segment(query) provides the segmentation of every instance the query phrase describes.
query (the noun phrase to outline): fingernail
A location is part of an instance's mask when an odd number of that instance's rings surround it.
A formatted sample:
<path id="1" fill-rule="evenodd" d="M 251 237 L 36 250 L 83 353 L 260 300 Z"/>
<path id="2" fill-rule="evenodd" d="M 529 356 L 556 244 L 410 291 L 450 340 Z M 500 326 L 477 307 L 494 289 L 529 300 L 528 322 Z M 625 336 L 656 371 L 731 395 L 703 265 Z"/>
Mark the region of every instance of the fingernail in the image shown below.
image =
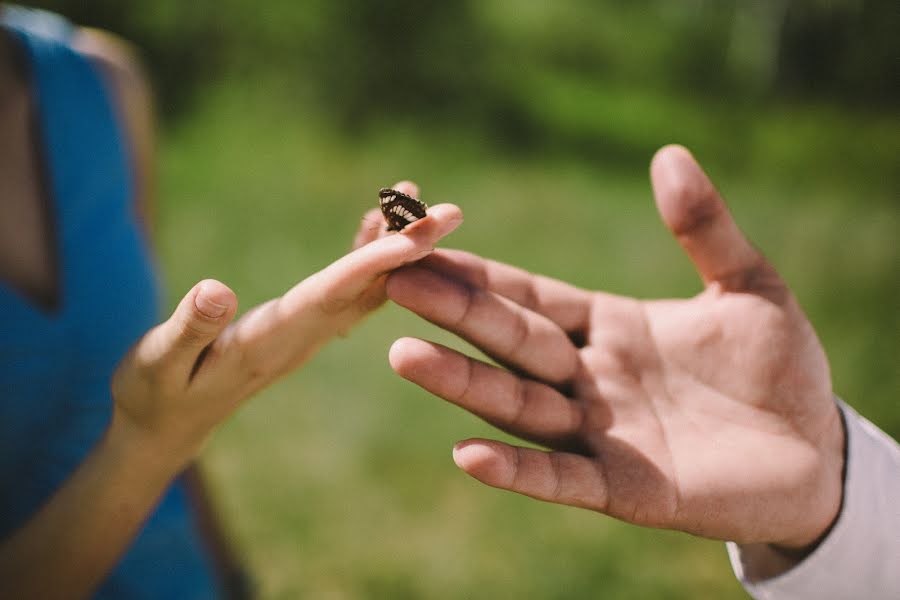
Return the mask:
<path id="1" fill-rule="evenodd" d="M 209 318 L 218 318 L 225 314 L 227 310 L 227 306 L 215 302 L 206 296 L 201 289 L 195 298 L 195 305 L 198 311 Z"/>
<path id="2" fill-rule="evenodd" d="M 458 466 L 462 466 L 461 461 L 464 460 L 466 454 L 470 447 L 466 442 L 457 442 L 453 447 L 452 453 L 452 457 L 454 461 Z"/>

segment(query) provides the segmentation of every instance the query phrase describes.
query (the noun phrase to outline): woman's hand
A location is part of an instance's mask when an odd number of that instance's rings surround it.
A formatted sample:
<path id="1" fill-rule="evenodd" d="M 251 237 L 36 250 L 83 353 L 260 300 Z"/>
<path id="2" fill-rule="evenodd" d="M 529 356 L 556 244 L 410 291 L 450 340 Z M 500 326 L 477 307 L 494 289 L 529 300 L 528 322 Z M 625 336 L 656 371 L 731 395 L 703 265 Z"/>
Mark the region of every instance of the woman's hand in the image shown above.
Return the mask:
<path id="1" fill-rule="evenodd" d="M 364 220 L 356 241 L 357 249 L 292 288 L 285 295 L 253 309 L 232 325 L 238 302 L 232 291 L 218 281 L 201 281 L 181 301 L 171 318 L 146 334 L 124 358 L 113 377 L 114 414 L 109 429 L 71 476 L 23 526 L 0 542 L 0 598 L 86 598 L 105 577 L 131 541 L 175 475 L 193 459 L 212 430 L 253 393 L 299 365 L 332 336 L 344 332 L 385 300 L 384 282 L 387 272 L 428 255 L 437 241 L 455 229 L 463 219 L 458 207 L 444 204 L 429 209 L 427 217 L 409 226 L 403 233 L 389 236 L 379 232 L 380 217 L 370 213 Z M 405 192 L 416 193 L 411 184 L 401 184 Z"/>
<path id="2" fill-rule="evenodd" d="M 677 529 L 711 538 L 803 548 L 817 540 L 835 519 L 841 502 L 844 437 L 838 410 L 833 400 L 827 359 L 805 315 L 776 271 L 741 233 L 715 189 L 686 150 L 669 146 L 655 157 L 651 174 L 660 215 L 700 272 L 707 288 L 694 298 L 646 301 L 585 290 L 461 252 L 439 251 L 421 263 L 392 273 L 387 286 L 389 298 L 471 342 L 507 369 L 495 367 L 433 343 L 408 338 L 397 341 L 390 351 L 390 363 L 400 375 L 510 433 L 549 448 L 550 452 L 487 440 L 469 440 L 456 445 L 453 457 L 460 467 L 483 483 L 548 501 L 589 508 L 639 525 Z"/>
<path id="3" fill-rule="evenodd" d="M 352 252 L 296 285 L 282 296 L 254 308 L 230 325 L 237 309 L 237 297 L 224 284 L 213 280 L 200 281 L 181 301 L 171 318 L 146 334 L 127 355 L 115 373 L 112 384 L 115 409 L 111 430 L 167 456 L 174 466 L 183 466 L 197 454 L 211 431 L 255 392 L 304 363 L 320 346 L 336 335 L 341 335 L 385 301 L 384 281 L 388 272 L 429 255 L 436 243 L 463 222 L 459 208 L 443 203 L 429 209 L 427 217 L 407 227 L 401 234 L 385 235 L 381 216 L 375 210 L 364 217 Z M 400 183 L 397 187 L 408 194 L 418 195 L 413 183 Z"/>

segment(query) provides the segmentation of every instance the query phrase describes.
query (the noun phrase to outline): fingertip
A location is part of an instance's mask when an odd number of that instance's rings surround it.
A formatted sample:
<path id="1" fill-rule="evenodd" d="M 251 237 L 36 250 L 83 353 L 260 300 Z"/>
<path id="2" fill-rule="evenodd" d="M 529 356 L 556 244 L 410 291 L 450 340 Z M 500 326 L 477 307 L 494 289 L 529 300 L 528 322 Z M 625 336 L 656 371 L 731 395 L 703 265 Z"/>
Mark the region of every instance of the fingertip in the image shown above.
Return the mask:
<path id="1" fill-rule="evenodd" d="M 439 203 L 441 204 L 436 204 L 430 207 L 431 208 L 427 212 L 433 216 L 438 216 L 445 220 L 461 220 L 463 215 L 461 210 L 457 205 L 450 203 Z"/>
<path id="2" fill-rule="evenodd" d="M 502 483 L 509 480 L 510 465 L 508 456 L 503 449 L 503 445 L 498 442 L 479 439 L 470 439 L 457 443 L 453 448 L 453 460 L 458 467 L 485 484 L 500 487 Z"/>
<path id="3" fill-rule="evenodd" d="M 402 193 L 413 197 L 418 199 L 419 195 L 419 188 L 416 183 L 408 180 L 402 180 L 394 185 L 392 188 Z"/>
<path id="4" fill-rule="evenodd" d="M 408 351 L 413 338 L 404 337 L 396 340 L 392 343 L 389 349 L 388 356 L 389 364 L 393 370 L 402 376 L 405 371 L 407 363 Z"/>
<path id="5" fill-rule="evenodd" d="M 452 457 L 455 464 L 460 468 L 467 471 L 471 467 L 482 461 L 484 454 L 484 447 L 475 440 L 465 440 L 456 443 L 453 447 L 452 452 Z"/>
<path id="6" fill-rule="evenodd" d="M 464 216 L 462 210 L 456 205 L 448 203 L 444 203 L 435 206 L 432 210 L 433 215 L 445 224 L 439 233 L 442 237 L 448 234 L 457 228 L 464 220 Z"/>
<path id="7" fill-rule="evenodd" d="M 443 203 L 428 208 L 427 217 L 414 222 L 405 228 L 401 233 L 405 236 L 420 243 L 434 244 L 451 233 L 460 226 L 463 221 L 463 214 L 460 208 L 452 204 Z"/>
<path id="8" fill-rule="evenodd" d="M 655 187 L 660 184 L 668 188 L 682 192 L 688 191 L 698 174 L 703 175 L 699 166 L 692 154 L 683 146 L 672 144 L 663 147 L 655 154 L 651 162 L 651 176 Z M 678 195 L 683 196 L 684 192 Z"/>
<path id="9" fill-rule="evenodd" d="M 389 363 L 391 367 L 397 374 L 406 379 L 414 379 L 418 368 L 421 367 L 423 355 L 432 349 L 429 343 L 419 339 L 410 337 L 404 337 L 397 340 L 391 345 L 388 355 Z"/>
<path id="10" fill-rule="evenodd" d="M 691 152 L 685 146 L 678 144 L 667 144 L 656 151 L 651 161 L 651 171 L 661 166 L 670 161 L 687 159 L 692 161 L 695 160 Z"/>
<path id="11" fill-rule="evenodd" d="M 181 361 L 185 360 L 191 363 L 196 359 L 198 349 L 203 348 L 219 335 L 232 319 L 237 308 L 237 299 L 233 291 L 221 282 L 211 279 L 207 279 L 199 282 L 184 296 L 171 317 L 157 328 L 156 339 L 160 340 L 160 355 L 166 355 Z"/>
<path id="12" fill-rule="evenodd" d="M 194 307 L 204 316 L 211 319 L 218 319 L 229 313 L 235 312 L 237 307 L 237 299 L 234 293 L 228 286 L 214 279 L 205 279 L 197 284 L 194 299 Z"/>
<path id="13" fill-rule="evenodd" d="M 458 206 L 446 203 L 441 203 L 428 208 L 426 218 L 415 221 L 402 230 L 401 233 L 409 237 L 415 237 L 420 236 L 424 239 L 432 239 L 436 241 L 444 237 L 456 229 L 463 221 L 463 213 Z"/>
<path id="14" fill-rule="evenodd" d="M 726 204 L 709 178 L 695 159 L 684 147 L 668 145 L 657 153 L 651 166 L 652 183 L 658 211 L 663 221 L 689 256 L 706 284 L 716 281 L 731 290 L 760 289 L 760 281 L 765 281 L 764 289 L 783 291 L 783 284 L 759 252 L 749 241 L 734 221 Z"/>
<path id="15" fill-rule="evenodd" d="M 691 153 L 685 147 L 678 145 L 668 145 L 658 150 L 651 163 L 651 177 L 656 203 L 662 220 L 676 236 L 694 229 L 718 215 L 724 207 L 714 186 Z"/>

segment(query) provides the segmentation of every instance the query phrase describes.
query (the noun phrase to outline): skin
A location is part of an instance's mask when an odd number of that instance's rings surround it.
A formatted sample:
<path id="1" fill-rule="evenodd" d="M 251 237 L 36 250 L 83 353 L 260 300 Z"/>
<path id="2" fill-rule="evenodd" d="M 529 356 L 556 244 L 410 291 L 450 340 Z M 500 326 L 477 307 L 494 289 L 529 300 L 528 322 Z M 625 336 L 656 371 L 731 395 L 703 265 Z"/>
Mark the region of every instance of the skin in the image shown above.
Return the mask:
<path id="1" fill-rule="evenodd" d="M 0 132 L 0 190 L 0 275 L 6 281 L 40 306 L 49 306 L 56 294 L 57 273 L 53 257 L 55 248 L 47 242 L 50 235 L 49 212 L 42 184 L 43 179 L 37 150 L 32 141 L 35 136 L 32 115 L 33 102 L 24 67 L 12 40 L 0 30 Z"/>
<path id="2" fill-rule="evenodd" d="M 750 578 L 764 578 L 786 570 L 810 550 L 834 522 L 841 506 L 844 430 L 832 393 L 827 359 L 811 325 L 780 276 L 738 229 L 717 191 L 686 149 L 671 145 L 657 153 L 650 168 L 658 212 L 698 270 L 706 288 L 694 298 L 645 301 L 582 289 L 460 251 L 443 250 L 390 276 L 387 287 L 390 299 L 475 345 L 502 366 L 493 366 L 434 343 L 411 338 L 396 340 L 388 360 L 397 373 L 434 394 L 477 415 L 502 430 L 549 450 L 520 447 L 485 439 L 469 439 L 454 446 L 453 457 L 458 466 L 482 483 L 542 500 L 591 509 L 637 525 L 681 530 L 699 536 L 741 543 L 754 564 Z"/>

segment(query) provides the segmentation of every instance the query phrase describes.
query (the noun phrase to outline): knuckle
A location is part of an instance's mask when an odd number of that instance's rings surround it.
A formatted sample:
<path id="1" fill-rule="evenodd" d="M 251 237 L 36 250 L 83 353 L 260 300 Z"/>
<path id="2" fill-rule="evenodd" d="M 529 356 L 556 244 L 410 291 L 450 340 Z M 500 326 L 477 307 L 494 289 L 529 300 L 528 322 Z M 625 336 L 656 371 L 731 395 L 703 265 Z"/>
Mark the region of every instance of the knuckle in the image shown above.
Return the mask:
<path id="1" fill-rule="evenodd" d="M 460 391 L 454 395 L 455 401 L 464 403 L 467 402 L 469 394 L 473 386 L 474 380 L 476 376 L 476 372 L 477 364 L 472 360 L 468 358 L 464 358 L 465 376 L 463 379 L 463 385 Z"/>
<path id="2" fill-rule="evenodd" d="M 721 275 L 717 275 L 716 279 L 724 289 L 738 291 L 752 291 L 778 305 L 785 305 L 790 297 L 790 292 L 777 272 L 765 259 L 760 256 L 752 263 Z"/>
<path id="3" fill-rule="evenodd" d="M 531 326 L 529 320 L 522 310 L 517 310 L 513 313 L 512 328 L 511 334 L 509 337 L 509 345 L 507 351 L 511 356 L 515 356 L 523 349 L 527 346 L 526 342 L 528 341 L 531 331 Z"/>
<path id="4" fill-rule="evenodd" d="M 267 361 L 255 344 L 244 341 L 235 343 L 231 350 L 234 356 L 233 362 L 237 365 L 237 368 L 242 375 L 243 379 L 251 384 L 267 381 L 275 377 L 277 373 L 268 359 Z"/>
<path id="5" fill-rule="evenodd" d="M 562 462 L 562 456 L 556 452 L 552 452 L 547 455 L 550 463 L 550 470 L 552 477 L 552 488 L 548 497 L 551 501 L 558 502 L 564 499 L 564 466 Z"/>
<path id="6" fill-rule="evenodd" d="M 680 210 L 674 215 L 671 225 L 672 231 L 677 235 L 692 234 L 703 230 L 718 220 L 724 212 L 724 205 L 717 199 L 716 194 L 709 184 L 700 185 L 695 181 L 684 178 L 680 178 L 672 183 L 671 193 L 675 198 Z"/>
<path id="7" fill-rule="evenodd" d="M 512 456 L 509 481 L 506 487 L 511 490 L 518 491 L 523 490 L 520 479 L 522 463 L 522 454 L 523 450 L 519 448 L 512 448 L 511 452 Z"/>
<path id="8" fill-rule="evenodd" d="M 320 313 L 328 317 L 332 317 L 342 314 L 352 307 L 357 299 L 357 297 L 340 296 L 332 293 L 320 293 L 314 299 L 314 304 Z"/>
<path id="9" fill-rule="evenodd" d="M 154 335 L 155 331 L 151 329 L 151 332 L 147 334 L 131 347 L 119 363 L 114 374 L 118 378 L 124 377 L 124 374 L 130 371 L 142 375 L 153 368 L 155 361 L 151 358 L 151 354 L 150 350 L 154 343 Z"/>
<path id="10" fill-rule="evenodd" d="M 531 278 L 528 278 L 522 289 L 521 305 L 530 310 L 534 310 L 539 306 L 540 300 L 539 294 L 537 290 L 535 279 Z"/>
<path id="11" fill-rule="evenodd" d="M 458 327 L 464 325 L 474 313 L 477 305 L 483 301 L 484 297 L 481 291 L 467 285 L 463 285 L 461 294 L 463 303 L 459 316 L 451 326 Z"/>
<path id="12" fill-rule="evenodd" d="M 517 427 L 521 425 L 527 410 L 527 406 L 529 401 L 529 391 L 526 381 L 520 378 L 515 377 L 516 385 L 512 396 L 510 410 L 507 421 L 511 427 Z"/>
<path id="13" fill-rule="evenodd" d="M 205 317 L 195 310 L 189 318 L 182 319 L 177 324 L 177 329 L 178 339 L 187 344 L 194 345 L 208 342 L 211 332 L 211 328 Z"/>
<path id="14" fill-rule="evenodd" d="M 594 509 L 605 514 L 609 512 L 611 503 L 610 492 L 610 480 L 605 459 L 603 453 L 597 453 L 594 465 L 594 471 L 598 484 L 596 487 L 596 496 L 592 504 Z"/>
<path id="15" fill-rule="evenodd" d="M 160 371 L 165 355 L 164 348 L 159 347 L 163 338 L 161 329 L 157 327 L 141 339 L 130 351 L 117 371 L 122 378 L 130 370 L 140 381 L 155 382 L 160 376 Z"/>
<path id="16" fill-rule="evenodd" d="M 130 351 L 115 370 L 110 380 L 110 389 L 114 398 L 119 398 L 133 394 L 141 390 L 167 390 L 169 379 L 166 375 L 166 362 L 162 356 L 157 357 L 144 346 L 138 345 Z"/>

